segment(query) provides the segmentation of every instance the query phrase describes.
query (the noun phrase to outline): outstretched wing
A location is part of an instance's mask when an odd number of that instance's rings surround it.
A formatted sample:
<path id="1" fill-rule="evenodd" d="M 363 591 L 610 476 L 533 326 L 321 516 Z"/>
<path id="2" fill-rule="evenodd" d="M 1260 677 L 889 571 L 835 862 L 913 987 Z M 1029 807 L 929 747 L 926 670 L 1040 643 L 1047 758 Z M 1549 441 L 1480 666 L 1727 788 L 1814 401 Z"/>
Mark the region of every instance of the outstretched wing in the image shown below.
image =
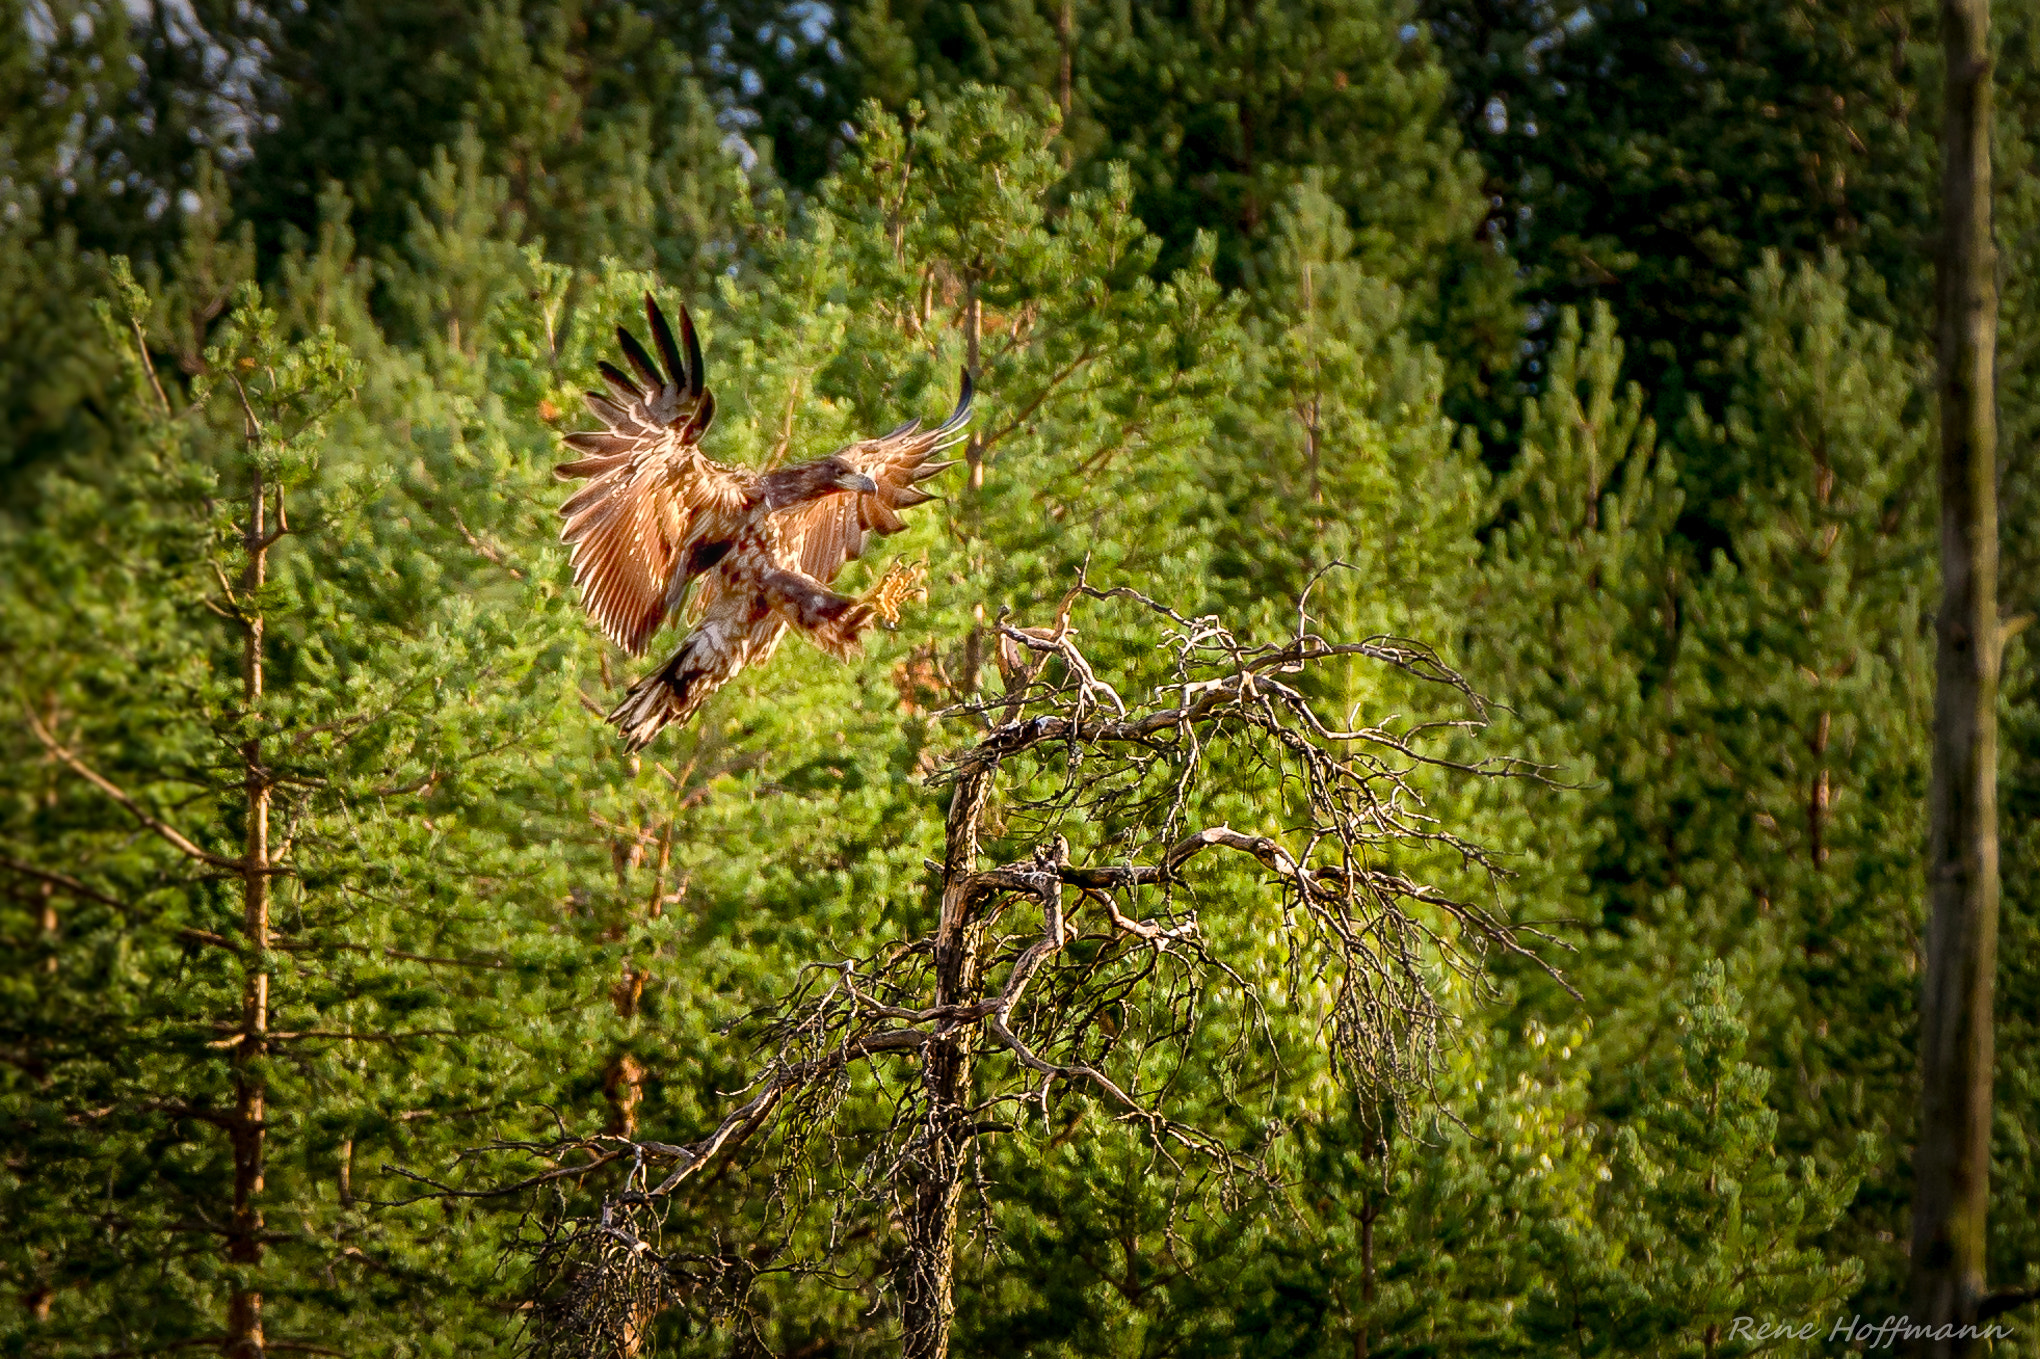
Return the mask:
<path id="1" fill-rule="evenodd" d="M 664 373 L 631 333 L 619 325 L 616 339 L 638 382 L 608 362 L 597 364 L 608 393 L 588 392 L 587 407 L 607 427 L 603 431 L 567 434 L 564 442 L 586 455 L 555 469 L 556 477 L 588 479 L 559 509 L 566 521 L 560 537 L 572 547 L 571 560 L 584 607 L 604 633 L 632 654 L 640 654 L 666 615 L 676 572 L 688 571 L 690 550 L 710 521 L 741 516 L 745 492 L 736 476 L 703 456 L 698 442 L 715 414 L 713 397 L 705 388 L 701 350 L 688 311 L 679 313 L 684 352 L 650 293 L 644 299 L 650 331 L 668 373 Z"/>
<path id="2" fill-rule="evenodd" d="M 906 527 L 898 512 L 935 498 L 917 486 L 955 463 L 930 461 L 936 454 L 962 441 L 970 416 L 974 390 L 970 372 L 962 372 L 960 396 L 954 410 L 941 425 L 924 431 L 918 421 L 907 422 L 882 437 L 856 442 L 834 454 L 877 482 L 875 492 L 837 494 L 787 509 L 780 518 L 789 547 L 796 547 L 798 570 L 824 584 L 832 581 L 846 562 L 861 556 L 870 534 L 890 535 Z"/>

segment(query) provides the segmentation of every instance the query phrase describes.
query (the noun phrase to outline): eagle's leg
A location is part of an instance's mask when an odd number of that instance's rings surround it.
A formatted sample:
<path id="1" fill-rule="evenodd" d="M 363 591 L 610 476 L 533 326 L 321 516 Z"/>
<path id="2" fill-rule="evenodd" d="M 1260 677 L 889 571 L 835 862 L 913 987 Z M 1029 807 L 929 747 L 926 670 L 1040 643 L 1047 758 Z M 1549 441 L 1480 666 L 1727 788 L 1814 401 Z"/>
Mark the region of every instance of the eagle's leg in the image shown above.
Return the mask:
<path id="1" fill-rule="evenodd" d="M 620 730 L 628 750 L 635 752 L 648 745 L 667 724 L 685 724 L 744 664 L 744 638 L 732 636 L 724 621 L 711 619 L 690 633 L 671 657 L 659 669 L 639 679 L 605 720 Z"/>
<path id="2" fill-rule="evenodd" d="M 860 651 L 862 634 L 879 614 L 870 597 L 854 598 L 836 593 L 803 573 L 784 569 L 771 569 L 761 573 L 758 579 L 759 592 L 771 609 L 828 654 L 845 660 Z"/>

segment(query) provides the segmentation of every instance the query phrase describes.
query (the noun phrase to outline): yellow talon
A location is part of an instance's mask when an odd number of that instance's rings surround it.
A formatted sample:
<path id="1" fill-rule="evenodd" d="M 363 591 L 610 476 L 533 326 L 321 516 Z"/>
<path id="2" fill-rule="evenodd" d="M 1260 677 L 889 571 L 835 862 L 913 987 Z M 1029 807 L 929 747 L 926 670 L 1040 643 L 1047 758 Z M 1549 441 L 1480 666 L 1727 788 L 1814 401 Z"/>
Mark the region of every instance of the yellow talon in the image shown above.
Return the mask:
<path id="1" fill-rule="evenodd" d="M 896 559 L 885 575 L 862 595 L 862 602 L 866 603 L 890 626 L 896 625 L 902 605 L 912 599 L 927 598 L 925 565 L 920 562 L 907 562 Z"/>

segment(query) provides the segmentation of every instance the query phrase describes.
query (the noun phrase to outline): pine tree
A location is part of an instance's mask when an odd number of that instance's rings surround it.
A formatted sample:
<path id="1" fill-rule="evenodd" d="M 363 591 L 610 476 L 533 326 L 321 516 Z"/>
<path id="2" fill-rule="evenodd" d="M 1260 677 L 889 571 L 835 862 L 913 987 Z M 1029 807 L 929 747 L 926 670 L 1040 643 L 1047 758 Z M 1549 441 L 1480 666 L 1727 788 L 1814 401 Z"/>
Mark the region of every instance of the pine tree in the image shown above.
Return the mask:
<path id="1" fill-rule="evenodd" d="M 877 0 L 853 9 L 843 22 L 850 78 L 897 111 L 905 99 L 975 81 L 996 84 L 1062 116 L 1061 149 L 1074 183 L 1098 184 L 1122 162 L 1131 176 L 1134 210 L 1162 240 L 1164 271 L 1188 261 L 1202 232 L 1217 242 L 1216 269 L 1222 283 L 1258 288 L 1255 259 L 1268 246 L 1280 205 L 1306 175 L 1347 214 L 1351 253 L 1369 274 L 1410 294 L 1408 328 L 1444 356 L 1453 413 L 1483 405 L 1490 385 L 1513 365 L 1513 287 L 1498 255 L 1475 239 L 1484 212 L 1478 173 L 1451 124 L 1445 73 L 1401 0 L 1351 0 L 1305 4 L 1121 6 L 1042 0 L 985 5 Z"/>
<path id="2" fill-rule="evenodd" d="M 1498 543 L 1496 599 L 1555 619 L 1549 639 L 1501 633 L 1502 694 L 1527 700 L 1591 759 L 1589 831 L 1572 853 L 1607 933 L 1590 935 L 1572 980 L 1602 1008 L 1593 1047 L 1598 1106 L 1625 1120 L 1643 1097 L 1632 1087 L 1663 1024 L 1664 980 L 1719 956 L 1764 990 L 1748 1009 L 1751 1059 L 1791 1085 L 1774 1087 L 1781 1147 L 1842 1166 L 1866 1132 L 1887 1148 L 1910 1120 L 1911 938 L 1918 890 L 1925 695 L 1924 428 L 1911 412 L 1912 373 L 1888 332 L 1851 317 L 1840 264 L 1788 275 L 1774 261 L 1748 281 L 1754 304 L 1745 337 L 1729 353 L 1738 373 L 1734 407 L 1719 426 L 1695 411 L 1679 432 L 1674 454 L 1731 466 L 1746 492 L 1731 505 L 1729 552 L 1704 576 L 1691 571 L 1672 531 L 1679 507 L 1668 457 L 1651 473 L 1631 454 L 1586 532 L 1583 490 L 1628 442 L 1590 410 L 1563 424 L 1540 402 L 1525 419 L 1525 469 L 1503 487 L 1526 511 Z M 1864 1185 L 1836 1234 L 1835 1250 L 1865 1260 L 1870 1298 L 1888 1297 L 1903 1172 L 1888 1154 L 1864 1168 Z M 1554 354 L 1553 377 L 1573 372 L 1574 350 L 1564 341 Z M 1555 465 L 1540 454 L 1549 437 L 1573 452 Z M 1571 563 L 1536 566 L 1572 537 Z"/>
<path id="3" fill-rule="evenodd" d="M 80 325 L 75 314 L 92 290 L 78 256 L 76 227 L 63 219 L 75 194 L 104 194 L 99 156 L 109 148 L 80 146 L 78 132 L 93 111 L 119 106 L 132 89 L 124 24 L 101 27 L 92 9 L 50 8 L 33 14 L 25 3 L 0 6 L 0 118 L 0 319 L 0 469 L 13 481 L 30 464 L 99 445 L 106 435 L 89 413 L 94 375 L 106 365 L 95 328 Z M 5 504 L 14 509 L 20 492 L 10 492 Z"/>
<path id="4" fill-rule="evenodd" d="M 523 1127 L 519 1101 L 553 1095 L 543 1067 L 505 1061 L 565 1040 L 551 992 L 599 958 L 561 947 L 547 929 L 563 885 L 543 846 L 543 764 L 560 728 L 559 635 L 567 620 L 542 582 L 508 572 L 465 542 L 445 489 L 484 481 L 508 450 L 412 381 L 408 457 L 353 403 L 365 370 L 328 332 L 290 343 L 252 291 L 238 303 L 188 389 L 135 348 L 153 307 L 131 284 L 107 317 L 109 349 L 129 354 L 120 390 L 136 453 L 117 469 L 50 472 L 43 516 L 8 536 L 6 687 L 19 716 L 6 726 L 8 927 L 25 961 L 11 976 L 5 1117 L 24 1150 L 7 1168 L 8 1286 L 32 1301 L 16 1338 L 42 1348 L 216 1342 L 231 1353 L 323 1338 L 341 1314 L 385 1308 L 390 1337 L 498 1330 L 486 1311 L 456 1305 L 491 1269 L 492 1240 L 462 1213 L 369 1211 L 403 1184 L 376 1171 L 487 1127 Z"/>
<path id="5" fill-rule="evenodd" d="M 574 1132 L 688 1136 L 743 1074 L 720 1034 L 819 955 L 857 951 L 920 917 L 940 809 L 919 783 L 957 736 L 936 710 L 994 688 L 996 609 L 1042 622 L 1078 568 L 1285 631 L 1303 607 L 1329 631 L 1436 638 L 1504 711 L 1497 738 L 1569 787 L 1465 790 L 1417 779 L 1430 811 L 1514 848 L 1504 902 L 1572 940 L 1571 997 L 1523 960 L 1499 960 L 1500 995 L 1453 992 L 1465 1028 L 1436 1084 L 1445 1113 L 1338 1087 L 1294 1015 L 1272 1017 L 1279 1072 L 1186 1094 L 1186 1111 L 1282 1171 L 1234 1200 L 1160 1197 L 1139 1144 L 1117 1136 L 986 1140 L 985 1249 L 961 1278 L 960 1344 L 982 1353 L 1735 1352 L 1709 1325 L 1730 1309 L 1894 1308 L 1907 1130 L 1928 564 L 1915 291 L 1933 101 L 1909 9 L 1474 5 L 1421 17 L 1388 3 L 1142 9 L 1056 4 L 730 4 L 621 11 L 565 4 L 261 11 L 178 7 L 15 6 L 0 59 L 0 462 L 13 474 L 0 536 L 0 925 L 3 1289 L 25 1300 L 0 1344 L 71 1354 L 218 1337 L 258 1292 L 270 1340 L 464 1352 L 510 1336 L 515 1275 L 490 1273 L 519 1228 L 462 1149 Z M 980 375 L 977 435 L 948 492 L 879 550 L 928 561 L 931 594 L 848 668 L 792 645 L 639 761 L 619 758 L 598 715 L 637 668 L 580 621 L 555 539 L 554 432 L 646 288 L 693 310 L 708 343 L 718 457 L 785 461 L 945 407 L 963 365 Z M 2005 919 L 1993 1281 L 2016 1287 L 2034 1255 L 2027 1022 L 2033 855 L 2015 833 L 2039 745 L 2029 631 L 2007 656 Z M 2032 24 L 2008 13 L 1999 65 L 2007 612 L 2031 613 L 2030 335 Z M 756 1343 L 779 1350 L 880 1340 L 872 1299 L 796 1271 L 755 1280 Z M 818 1259 L 826 1224 L 732 1189 L 677 1210 L 668 1228 Z M 256 1090 L 264 1100 L 261 1260 L 233 1211 L 235 1118 Z M 257 593 L 242 589 L 256 468 L 290 514 Z M 249 873 L 250 741 L 269 769 L 274 875 Z M 52 752 L 58 746 L 222 864 L 192 860 Z M 1344 711 L 1426 711 L 1420 685 L 1315 695 Z M 724 1353 L 732 1335 L 674 1316 L 656 1338 L 683 1353 Z M 206 61 L 273 53 L 212 104 Z M 266 876 L 271 949 L 247 948 L 249 879 Z M 1107 663 L 1140 664 L 1136 636 L 1101 627 L 1084 645 Z M 102 286 L 106 251 L 131 252 L 147 300 Z M 1510 299 L 1518 265 L 1534 310 L 1523 372 Z M 247 1039 L 249 978 L 268 978 L 268 1037 Z M 248 700 L 245 633 L 259 615 L 264 694 Z M 882 1233 L 851 1243 L 847 1266 L 883 1275 Z"/>
<path id="6" fill-rule="evenodd" d="M 1220 549 L 1214 569 L 1231 584 L 1233 606 L 1287 609 L 1332 562 L 1347 564 L 1313 594 L 1322 606 L 1337 598 L 1365 598 L 1370 614 L 1357 628 L 1421 636 L 1439 634 L 1456 615 L 1483 494 L 1482 475 L 1441 412 L 1446 376 L 1436 352 L 1413 338 L 1408 294 L 1369 268 L 1344 210 L 1312 173 L 1276 204 L 1268 246 L 1257 259 L 1244 380 L 1215 432 L 1210 480 L 1226 511 L 1213 527 Z"/>
<path id="7" fill-rule="evenodd" d="M 276 121 L 257 140 L 236 197 L 244 212 L 263 226 L 264 245 L 287 245 L 287 226 L 307 236 L 317 229 L 319 196 L 336 181 L 357 205 L 354 228 L 364 254 L 376 258 L 406 235 L 410 200 L 421 194 L 441 152 L 459 160 L 463 138 L 472 138 L 484 171 L 501 179 L 527 233 L 543 241 L 553 257 L 588 269 L 610 254 L 642 268 L 658 263 L 689 282 L 715 272 L 717 249 L 728 249 L 726 203 L 739 176 L 689 54 L 677 47 L 656 14 L 605 6 L 477 3 L 457 6 L 318 6 L 282 14 L 271 71 L 287 93 Z"/>
<path id="8" fill-rule="evenodd" d="M 1735 776 L 1706 798 L 1721 813 L 1738 799 L 1750 820 L 1735 838 L 1766 853 L 1744 853 L 1734 889 L 1771 914 L 1783 953 L 1765 964 L 1789 996 L 1760 1050 L 1794 1081 L 1784 1106 L 1793 1143 L 1835 1151 L 1857 1130 L 1904 1129 L 1912 1120 L 1909 1057 L 1914 984 L 1910 956 L 1921 890 L 1928 684 L 1927 611 L 1933 576 L 1925 554 L 1929 431 L 1910 407 L 1911 372 L 1888 331 L 1850 319 L 1839 262 L 1788 277 L 1774 262 L 1751 278 L 1752 322 L 1736 356 L 1743 369 L 1727 426 L 1711 433 L 1754 465 L 1732 521 L 1736 570 L 1717 569 L 1694 601 L 1697 629 L 1717 661 L 1711 745 Z M 1893 1229 L 1896 1166 L 1884 1161 L 1858 1207 L 1849 1248 L 1882 1269 L 1890 1259 L 1871 1239 Z M 1691 438 L 1727 461 L 1737 456 L 1696 429 Z"/>
<path id="9" fill-rule="evenodd" d="M 740 282 L 691 297 L 719 399 L 716 455 L 753 463 L 810 456 L 953 398 L 956 370 L 979 345 L 978 485 L 958 468 L 948 517 L 928 506 L 890 550 L 929 557 L 931 598 L 855 667 L 792 646 L 724 691 L 696 725 L 639 760 L 623 760 L 593 713 L 560 723 L 579 756 L 544 769 L 543 847 L 560 933 L 586 956 L 555 1006 L 573 1006 L 579 1041 L 571 1057 L 521 1067 L 572 1129 L 682 1131 L 713 1115 L 738 1072 L 715 1032 L 785 986 L 826 941 L 853 949 L 896 912 L 921 910 L 920 863 L 940 815 L 914 783 L 935 759 L 928 709 L 976 692 L 993 664 L 985 622 L 1000 601 L 1031 611 L 1060 596 L 1076 566 L 1196 585 L 1203 551 L 1194 529 L 1205 491 L 1191 470 L 1206 401 L 1227 385 L 1237 320 L 1202 274 L 1155 286 L 1152 243 L 1125 211 L 1124 193 L 1078 198 L 1052 219 L 1047 191 L 1060 173 L 1039 125 L 1015 118 L 994 93 L 972 92 L 907 127 L 873 116 L 861 160 L 822 201 L 797 214 L 770 200 L 741 224 L 753 246 Z M 483 169 L 448 158 L 385 285 L 404 298 L 418 359 L 391 352 L 375 418 L 394 419 L 428 375 L 504 454 L 433 501 L 472 546 L 564 607 L 572 591 L 557 553 L 544 425 L 570 429 L 574 394 L 655 279 L 617 266 L 589 278 L 514 250 L 501 187 Z M 822 1282 L 767 1275 L 752 1298 L 766 1333 L 790 1343 L 876 1324 Z M 338 324 L 366 351 L 384 353 L 361 309 L 364 283 L 348 270 L 344 202 L 330 197 L 321 250 L 283 269 L 290 278 L 339 280 Z M 565 643 L 568 682 L 599 712 L 635 666 L 579 624 Z M 703 1209 L 700 1230 L 740 1236 L 784 1229 L 764 1203 Z M 451 1158 L 424 1144 L 397 1163 L 413 1173 L 443 1178 Z M 792 1248 L 810 1251 L 818 1239 L 799 1226 Z M 480 1225 L 473 1248 L 503 1239 Z"/>
<path id="10" fill-rule="evenodd" d="M 1917 341 L 1930 298 L 1915 264 L 1931 233 L 1933 16 L 1930 5 L 1553 5 L 1534 0 L 1485 0 L 1419 6 L 1454 83 L 1459 125 L 1487 168 L 1492 224 L 1527 273 L 1525 295 L 1540 315 L 1605 299 L 1632 342 L 1635 369 L 1665 422 L 1680 418 L 1690 392 L 1718 402 L 1727 395 L 1726 348 L 1739 333 L 1749 300 L 1742 284 L 1766 249 L 1796 263 L 1835 245 L 1866 266 L 1857 300 Z M 1706 500 L 1731 490 L 1700 481 L 1689 486 Z"/>
<path id="11" fill-rule="evenodd" d="M 1747 1351 L 1732 1334 L 1737 1316 L 1818 1318 L 1835 1308 L 1860 1277 L 1860 1265 L 1825 1251 L 1820 1236 L 1842 1212 L 1856 1188 L 1848 1169 L 1871 1154 L 1867 1134 L 1839 1171 L 1824 1172 L 1808 1157 L 1794 1165 L 1775 1143 L 1779 1117 L 1766 1101 L 1768 1074 L 1743 1060 L 1747 1029 L 1719 961 L 1707 964 L 1672 1012 L 1678 1047 L 1643 1078 L 1644 1098 L 1616 1132 L 1605 1192 L 1590 1215 L 1549 1217 L 1531 1228 L 1531 1260 L 1541 1268 L 1521 1325 L 1527 1339 L 1555 1351 L 1588 1354 L 1607 1348 L 1633 1353 L 1709 1355 Z"/>

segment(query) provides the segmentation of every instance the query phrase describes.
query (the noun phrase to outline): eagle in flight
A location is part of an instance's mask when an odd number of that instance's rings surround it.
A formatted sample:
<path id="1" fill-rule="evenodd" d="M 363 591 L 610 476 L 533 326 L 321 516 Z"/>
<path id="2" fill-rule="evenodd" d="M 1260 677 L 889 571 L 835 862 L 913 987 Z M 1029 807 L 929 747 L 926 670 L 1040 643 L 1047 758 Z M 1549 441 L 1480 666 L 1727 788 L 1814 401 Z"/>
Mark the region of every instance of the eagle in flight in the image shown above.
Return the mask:
<path id="1" fill-rule="evenodd" d="M 582 605 L 604 633 L 632 655 L 641 655 L 664 619 L 690 606 L 695 625 L 665 664 L 636 682 L 608 717 L 633 752 L 644 747 L 668 724 L 686 722 L 743 667 L 768 660 L 790 625 L 839 659 L 857 653 L 862 633 L 879 617 L 896 622 L 898 603 L 919 584 L 919 569 L 896 566 L 864 596 L 848 597 L 827 588 L 846 562 L 862 554 L 869 534 L 892 534 L 906 527 L 898 512 L 933 499 L 917 485 L 954 464 L 929 459 L 962 439 L 972 403 L 972 376 L 964 370 L 958 405 L 941 425 L 924 431 L 916 420 L 812 462 L 767 471 L 721 465 L 705 457 L 699 445 L 715 413 L 695 328 L 683 306 L 679 340 L 649 292 L 645 315 L 665 372 L 628 329 L 618 326 L 617 341 L 637 380 L 606 361 L 597 364 L 607 392 L 588 392 L 585 403 L 606 429 L 563 436 L 582 456 L 555 469 L 561 479 L 587 479 L 560 507 Z"/>

